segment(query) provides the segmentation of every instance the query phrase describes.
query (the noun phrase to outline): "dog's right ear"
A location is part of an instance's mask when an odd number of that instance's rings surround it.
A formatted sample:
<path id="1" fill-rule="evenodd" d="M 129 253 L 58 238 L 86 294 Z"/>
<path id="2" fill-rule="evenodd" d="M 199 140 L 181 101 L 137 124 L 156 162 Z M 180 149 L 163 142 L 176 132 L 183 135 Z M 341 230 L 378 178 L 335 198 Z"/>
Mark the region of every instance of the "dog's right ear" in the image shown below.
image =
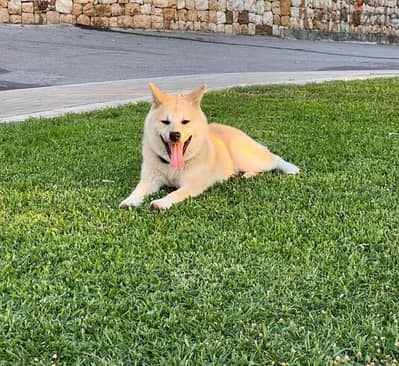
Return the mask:
<path id="1" fill-rule="evenodd" d="M 201 101 L 203 96 L 206 92 L 207 91 L 207 87 L 206 85 L 202 85 L 202 86 L 188 94 L 187 95 L 187 96 L 191 101 L 193 104 L 197 104 L 199 105 Z"/>
<path id="2" fill-rule="evenodd" d="M 159 105 L 166 102 L 168 99 L 169 98 L 166 93 L 165 93 L 158 88 L 155 84 L 151 83 L 149 85 L 152 92 L 153 100 L 154 104 L 158 106 Z"/>

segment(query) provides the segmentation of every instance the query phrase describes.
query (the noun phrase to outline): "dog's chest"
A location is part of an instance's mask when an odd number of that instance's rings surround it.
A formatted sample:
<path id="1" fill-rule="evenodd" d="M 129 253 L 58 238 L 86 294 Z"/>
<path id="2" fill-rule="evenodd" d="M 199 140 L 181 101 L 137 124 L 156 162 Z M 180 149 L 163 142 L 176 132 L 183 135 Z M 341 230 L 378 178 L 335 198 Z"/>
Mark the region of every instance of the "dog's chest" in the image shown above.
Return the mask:
<path id="1" fill-rule="evenodd" d="M 165 180 L 165 184 L 168 186 L 172 187 L 176 187 L 176 188 L 181 186 L 181 182 L 183 171 L 184 170 L 180 170 L 173 168 L 169 165 L 166 165 L 162 167 L 162 172 Z"/>

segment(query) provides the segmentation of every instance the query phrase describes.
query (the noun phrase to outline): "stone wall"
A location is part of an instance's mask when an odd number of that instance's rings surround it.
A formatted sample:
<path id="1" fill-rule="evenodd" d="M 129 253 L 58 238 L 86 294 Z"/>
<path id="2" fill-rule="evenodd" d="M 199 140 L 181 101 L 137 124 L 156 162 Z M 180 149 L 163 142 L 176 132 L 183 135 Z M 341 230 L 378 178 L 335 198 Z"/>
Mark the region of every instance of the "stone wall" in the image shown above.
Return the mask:
<path id="1" fill-rule="evenodd" d="M 27 24 L 52 24 L 65 23 L 108 28 L 113 27 L 140 29 L 219 32 L 229 34 L 272 35 L 283 36 L 292 35 L 297 37 L 304 34 L 343 34 L 382 35 L 395 40 L 399 35 L 399 0 L 199 0 L 0 0 L 0 23 Z"/>

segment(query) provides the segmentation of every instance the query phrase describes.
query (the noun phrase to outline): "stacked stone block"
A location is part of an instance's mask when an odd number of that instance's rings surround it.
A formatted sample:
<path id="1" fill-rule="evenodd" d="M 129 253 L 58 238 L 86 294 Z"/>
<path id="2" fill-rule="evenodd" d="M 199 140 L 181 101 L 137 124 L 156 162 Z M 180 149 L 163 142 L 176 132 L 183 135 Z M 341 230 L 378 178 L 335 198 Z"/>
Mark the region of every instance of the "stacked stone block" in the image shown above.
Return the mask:
<path id="1" fill-rule="evenodd" d="M 29 24 L 53 24 L 64 23 L 107 28 L 111 27 L 141 29 L 181 31 L 201 31 L 231 34 L 268 35 L 280 35 L 283 29 L 293 30 L 393 35 L 399 37 L 399 0 L 0 0 L 0 23 Z"/>

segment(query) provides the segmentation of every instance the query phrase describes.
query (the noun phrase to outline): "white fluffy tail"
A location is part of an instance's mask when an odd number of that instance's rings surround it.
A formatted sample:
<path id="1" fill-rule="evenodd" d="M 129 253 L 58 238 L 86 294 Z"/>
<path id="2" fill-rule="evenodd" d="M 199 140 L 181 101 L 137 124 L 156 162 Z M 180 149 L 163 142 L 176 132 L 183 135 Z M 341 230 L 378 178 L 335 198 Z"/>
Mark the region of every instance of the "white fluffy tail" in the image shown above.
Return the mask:
<path id="1" fill-rule="evenodd" d="M 287 174 L 296 174 L 300 171 L 298 167 L 293 164 L 286 161 L 280 157 L 278 156 L 276 156 L 277 161 L 276 168 L 282 171 Z"/>

